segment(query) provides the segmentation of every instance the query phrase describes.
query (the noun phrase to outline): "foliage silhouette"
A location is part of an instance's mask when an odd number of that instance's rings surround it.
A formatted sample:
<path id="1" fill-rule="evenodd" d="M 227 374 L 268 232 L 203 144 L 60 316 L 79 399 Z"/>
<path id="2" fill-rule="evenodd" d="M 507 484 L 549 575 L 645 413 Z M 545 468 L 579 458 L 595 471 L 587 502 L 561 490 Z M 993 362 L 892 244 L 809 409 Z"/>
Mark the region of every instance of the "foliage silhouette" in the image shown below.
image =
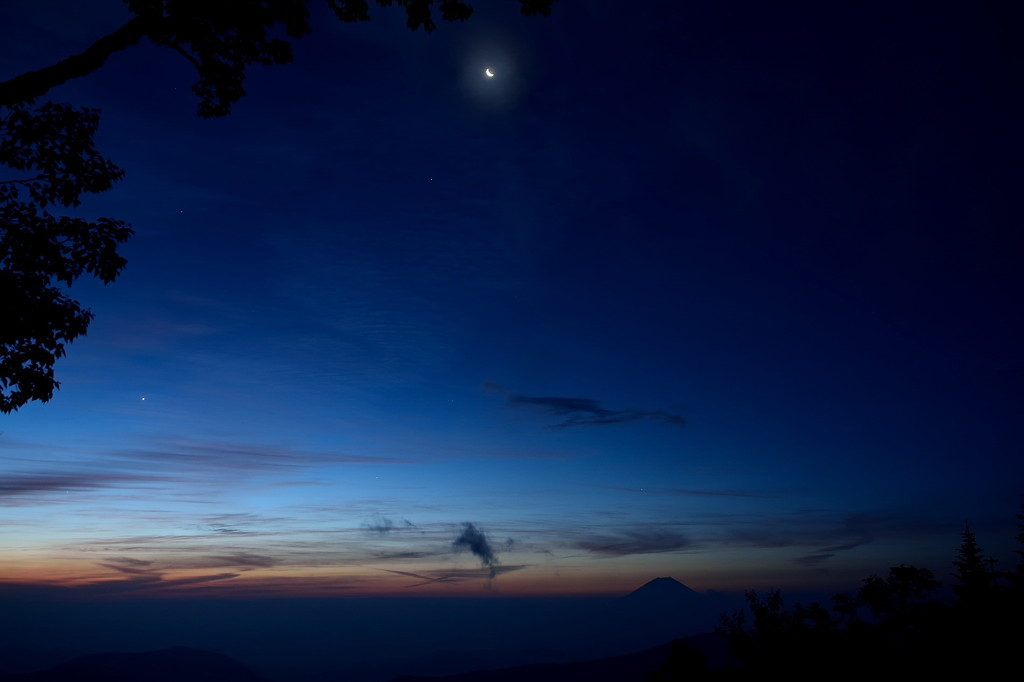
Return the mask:
<path id="1" fill-rule="evenodd" d="M 8 413 L 33 400 L 48 401 L 59 384 L 54 378 L 53 363 L 65 353 L 65 345 L 85 333 L 93 314 L 63 293 L 58 284 L 69 286 L 85 273 L 108 283 L 116 279 L 126 262 L 117 252 L 118 245 L 126 241 L 133 231 L 121 221 L 103 217 L 91 222 L 83 218 L 53 215 L 49 209 L 78 207 L 81 195 L 106 191 L 124 172 L 98 153 L 92 143 L 99 117 L 99 111 L 49 103 L 35 108 L 15 104 L 0 113 L 0 164 L 27 175 L 20 179 L 0 179 L 0 300 L 4 301 L 3 324 L 0 328 L 0 412 Z"/>
<path id="2" fill-rule="evenodd" d="M 766 676 L 781 674 L 791 676 L 802 671 L 816 670 L 833 656 L 836 649 L 837 631 L 828 611 L 816 602 L 807 607 L 796 603 L 790 610 L 785 610 L 783 595 L 774 589 L 763 600 L 754 590 L 746 593 L 747 606 L 753 617 L 753 624 L 748 628 L 744 611 L 739 611 L 723 618 L 719 633 L 726 638 L 730 651 L 745 673 Z"/>
<path id="3" fill-rule="evenodd" d="M 785 607 L 781 592 L 771 591 L 763 598 L 754 592 L 747 592 L 747 609 L 724 615 L 717 633 L 725 639 L 734 663 L 719 670 L 709 670 L 701 656 L 685 646 L 673 647 L 668 660 L 659 670 L 649 673 L 646 682 L 689 679 L 759 679 L 818 680 L 826 676 L 854 679 L 880 675 L 918 679 L 1002 675 L 1018 666 L 1018 650 L 1024 633 L 1021 609 L 1024 604 L 1024 583 L 1015 577 L 1024 569 L 1000 575 L 988 569 L 974 534 L 966 523 L 957 552 L 955 598 L 943 601 L 936 596 L 941 586 L 930 570 L 902 564 L 890 568 L 885 578 L 876 575 L 866 578 L 856 593 L 833 595 L 832 616 L 820 605 Z M 1018 539 L 1024 552 L 1024 504 L 1018 512 Z"/>
<path id="4" fill-rule="evenodd" d="M 1013 552 L 1018 555 L 1019 559 L 1014 571 L 1010 576 L 1011 583 L 1016 587 L 1019 593 L 1024 593 L 1024 502 L 1019 507 L 1016 517 L 1017 519 L 1017 534 L 1015 539 L 1020 547 Z"/>
<path id="5" fill-rule="evenodd" d="M 198 114 L 204 118 L 224 116 L 245 93 L 243 85 L 248 66 L 282 64 L 292 61 L 292 42 L 310 33 L 308 0 L 236 0 L 230 3 L 205 0 L 124 0 L 133 16 L 124 26 L 97 40 L 80 54 L 0 83 L 0 170 L 16 177 L 0 177 L 0 312 L 0 412 L 11 413 L 33 400 L 48 402 L 61 384 L 54 377 L 54 362 L 65 354 L 65 345 L 87 332 L 93 314 L 62 291 L 85 273 L 110 284 L 126 265 L 116 249 L 134 233 L 123 221 L 106 218 L 93 220 L 52 214 L 48 208 L 77 208 L 82 194 L 106 191 L 124 173 L 94 149 L 93 140 L 100 111 L 50 103 L 35 106 L 35 100 L 57 86 L 100 69 L 111 55 L 136 45 L 144 38 L 173 50 L 194 65 L 199 78 L 191 88 L 199 99 Z M 373 0 L 380 7 L 400 6 L 405 10 L 409 29 L 435 31 L 434 0 Z M 369 20 L 369 0 L 324 0 L 337 18 L 345 23 Z M 473 9 L 461 0 L 438 0 L 436 7 L 443 22 L 465 21 Z M 519 0 L 521 14 L 548 16 L 556 0 Z"/>
<path id="6" fill-rule="evenodd" d="M 930 570 L 902 564 L 890 568 L 888 576 L 884 579 L 878 576 L 872 576 L 864 580 L 855 600 L 856 606 L 866 606 L 874 617 L 884 624 L 899 627 L 913 627 L 913 622 L 921 604 L 941 586 Z"/>

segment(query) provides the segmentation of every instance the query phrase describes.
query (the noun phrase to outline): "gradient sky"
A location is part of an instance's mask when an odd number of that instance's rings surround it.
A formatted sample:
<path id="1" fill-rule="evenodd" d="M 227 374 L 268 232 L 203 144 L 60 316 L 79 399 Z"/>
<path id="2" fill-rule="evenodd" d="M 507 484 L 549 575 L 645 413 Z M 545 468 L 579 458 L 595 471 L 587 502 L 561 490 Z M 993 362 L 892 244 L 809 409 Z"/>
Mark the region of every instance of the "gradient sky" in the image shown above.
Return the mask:
<path id="1" fill-rule="evenodd" d="M 88 595 L 485 595 L 616 593 L 668 574 L 698 590 L 778 586 L 843 587 L 900 562 L 927 566 L 946 581 L 965 517 L 986 550 L 1011 565 L 1014 515 L 1024 489 L 1021 185 L 1021 50 L 996 2 L 895 9 L 891 3 L 624 2 L 562 0 L 548 19 L 520 17 L 513 4 L 480 1 L 470 22 L 413 34 L 397 11 L 377 8 L 368 24 L 341 25 L 314 1 L 314 33 L 297 43 L 294 64 L 251 69 L 245 97 L 224 120 L 198 119 L 189 63 L 147 43 L 113 57 L 101 71 L 51 91 L 52 100 L 103 109 L 97 146 L 128 174 L 112 191 L 85 201 L 82 214 L 124 219 L 135 228 L 123 275 L 111 286 L 82 281 L 72 290 L 96 315 L 91 328 L 56 366 L 62 387 L 52 400 L 0 418 L 0 581 L 74 589 Z M 130 18 L 120 2 L 6 2 L 0 12 L 0 80 L 74 54 Z"/>

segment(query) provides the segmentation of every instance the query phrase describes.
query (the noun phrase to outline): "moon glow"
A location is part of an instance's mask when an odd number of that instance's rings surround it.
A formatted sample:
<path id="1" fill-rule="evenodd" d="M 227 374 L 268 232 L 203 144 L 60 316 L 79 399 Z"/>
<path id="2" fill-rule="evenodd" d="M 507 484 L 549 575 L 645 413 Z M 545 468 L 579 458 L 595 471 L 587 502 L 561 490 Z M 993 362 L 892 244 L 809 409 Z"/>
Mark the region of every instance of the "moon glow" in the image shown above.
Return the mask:
<path id="1" fill-rule="evenodd" d="M 489 67 L 485 69 L 485 75 L 489 78 L 493 78 L 495 74 L 493 73 Z"/>

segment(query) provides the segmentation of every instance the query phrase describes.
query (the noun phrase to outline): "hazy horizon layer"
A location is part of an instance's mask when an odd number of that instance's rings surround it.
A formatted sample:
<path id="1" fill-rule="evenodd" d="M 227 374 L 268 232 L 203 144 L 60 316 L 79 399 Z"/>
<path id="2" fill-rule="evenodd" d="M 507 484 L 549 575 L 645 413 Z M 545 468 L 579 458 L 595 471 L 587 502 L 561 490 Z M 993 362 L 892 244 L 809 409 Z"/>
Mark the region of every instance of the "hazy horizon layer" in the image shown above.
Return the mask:
<path id="1" fill-rule="evenodd" d="M 152 651 L 178 646 L 222 652 L 278 680 L 336 675 L 352 680 L 385 680 L 401 674 L 446 674 L 482 668 L 593 659 L 641 651 L 681 637 L 714 630 L 718 616 L 742 605 L 739 596 L 707 596 L 654 589 L 653 593 L 611 598 L 371 598 L 220 600 L 202 599 L 184 600 L 148 599 L 78 602 L 11 599 L 0 593 L 5 619 L 0 625 L 0 654 L 6 661 L 0 673 L 33 669 L 83 654 L 116 651 Z"/>

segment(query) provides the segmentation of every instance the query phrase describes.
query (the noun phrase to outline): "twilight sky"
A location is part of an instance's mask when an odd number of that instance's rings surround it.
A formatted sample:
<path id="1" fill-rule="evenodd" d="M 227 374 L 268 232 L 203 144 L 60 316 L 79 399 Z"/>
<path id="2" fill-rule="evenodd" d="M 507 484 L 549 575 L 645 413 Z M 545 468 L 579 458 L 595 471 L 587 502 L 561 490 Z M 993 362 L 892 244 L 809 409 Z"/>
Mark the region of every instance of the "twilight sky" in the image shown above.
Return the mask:
<path id="1" fill-rule="evenodd" d="M 1014 514 L 1024 492 L 1021 160 L 1021 49 L 995 2 L 894 9 L 892 3 L 622 2 L 562 0 L 548 19 L 520 17 L 514 4 L 479 1 L 471 21 L 411 34 L 399 11 L 376 8 L 369 24 L 341 25 L 314 1 L 314 33 L 297 43 L 294 64 L 250 70 L 246 97 L 223 120 L 198 119 L 189 63 L 147 43 L 113 57 L 101 71 L 50 92 L 52 100 L 103 109 L 97 147 L 128 173 L 113 190 L 83 203 L 84 215 L 121 218 L 135 228 L 125 273 L 110 287 L 83 281 L 72 290 L 97 317 L 56 368 L 63 385 L 52 401 L 0 417 L 0 581 L 76 588 L 84 594 L 303 594 L 499 595 L 625 592 L 658 575 L 671 575 L 697 590 L 778 586 L 843 587 L 900 562 L 927 566 L 946 581 L 965 517 L 985 550 L 1011 565 Z M 0 81 L 78 52 L 131 17 L 121 3 L 52 1 L 3 4 Z"/>

